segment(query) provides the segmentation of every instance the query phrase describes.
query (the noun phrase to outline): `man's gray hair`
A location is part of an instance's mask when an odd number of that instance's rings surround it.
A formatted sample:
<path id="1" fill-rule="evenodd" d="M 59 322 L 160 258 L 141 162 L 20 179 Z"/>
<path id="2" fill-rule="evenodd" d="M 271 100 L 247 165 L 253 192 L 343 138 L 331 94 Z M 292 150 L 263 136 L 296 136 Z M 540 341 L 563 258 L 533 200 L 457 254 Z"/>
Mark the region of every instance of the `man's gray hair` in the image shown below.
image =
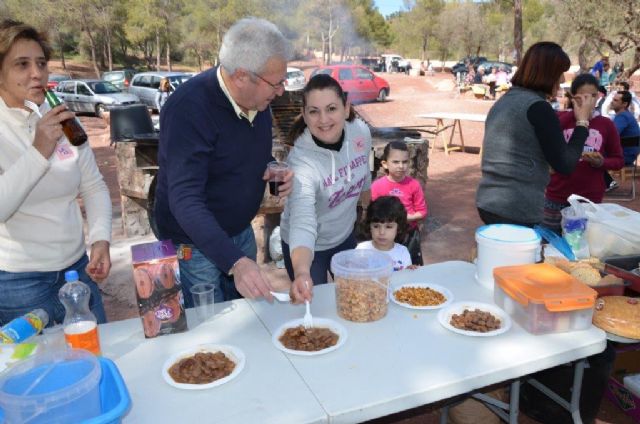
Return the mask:
<path id="1" fill-rule="evenodd" d="M 264 19 L 249 17 L 238 21 L 225 33 L 219 53 L 220 64 L 226 71 L 232 74 L 239 68 L 255 73 L 260 73 L 270 58 L 277 57 L 285 61 L 290 60 L 290 44 L 274 24 Z"/>

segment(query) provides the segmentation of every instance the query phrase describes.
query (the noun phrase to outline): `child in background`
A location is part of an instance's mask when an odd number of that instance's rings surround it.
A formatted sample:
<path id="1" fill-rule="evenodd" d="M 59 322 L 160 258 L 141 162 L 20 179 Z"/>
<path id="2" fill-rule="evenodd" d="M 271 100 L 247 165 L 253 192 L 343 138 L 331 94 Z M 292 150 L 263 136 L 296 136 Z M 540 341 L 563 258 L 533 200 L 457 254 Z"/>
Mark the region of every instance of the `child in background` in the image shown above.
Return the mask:
<path id="1" fill-rule="evenodd" d="M 419 221 L 423 220 L 427 215 L 427 207 L 422 189 L 419 182 L 415 179 L 407 175 L 409 160 L 409 153 L 405 142 L 393 141 L 386 145 L 384 149 L 381 163 L 387 175 L 379 178 L 372 183 L 371 192 L 371 199 L 374 200 L 382 196 L 393 196 L 398 197 L 407 212 L 407 220 L 411 229 L 417 228 Z"/>
<path id="2" fill-rule="evenodd" d="M 417 180 L 407 175 L 409 163 L 409 154 L 406 142 L 392 141 L 385 146 L 382 158 L 382 166 L 388 174 L 373 182 L 371 188 L 371 199 L 375 200 L 382 196 L 397 196 L 406 210 L 409 229 L 402 243 L 408 247 L 411 254 L 412 262 L 417 265 L 423 264 L 420 248 L 420 233 L 419 224 L 427 215 L 427 207 L 421 185 Z"/>
<path id="3" fill-rule="evenodd" d="M 387 254 L 392 258 L 394 271 L 401 270 L 407 268 L 414 269 L 409 251 L 405 246 L 396 242 L 404 233 L 407 227 L 407 214 L 405 208 L 397 197 L 391 196 L 383 196 L 370 203 L 367 209 L 366 219 L 364 223 L 363 233 L 372 240 L 359 243 L 356 249 L 367 249 L 376 250 Z"/>

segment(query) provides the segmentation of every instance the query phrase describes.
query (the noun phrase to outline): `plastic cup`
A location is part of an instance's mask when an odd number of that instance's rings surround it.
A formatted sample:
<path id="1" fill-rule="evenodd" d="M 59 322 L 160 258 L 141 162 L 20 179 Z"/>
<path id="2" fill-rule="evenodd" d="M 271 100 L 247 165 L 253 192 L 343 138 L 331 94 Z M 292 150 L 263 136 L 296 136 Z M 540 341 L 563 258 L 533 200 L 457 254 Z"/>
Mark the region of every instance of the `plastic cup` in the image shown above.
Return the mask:
<path id="1" fill-rule="evenodd" d="M 189 289 L 193 298 L 196 314 L 200 322 L 204 322 L 214 315 L 214 298 L 215 286 L 211 283 L 200 283 L 193 286 Z"/>
<path id="2" fill-rule="evenodd" d="M 42 332 L 42 346 L 46 351 L 64 350 L 68 348 L 68 346 L 65 339 L 62 325 L 56 325 L 56 326 L 44 328 Z"/>
<path id="3" fill-rule="evenodd" d="M 284 162 L 273 161 L 268 164 L 269 178 L 269 191 L 271 195 L 275 196 L 279 196 L 279 188 L 284 181 L 285 176 L 289 168 L 288 164 Z"/>

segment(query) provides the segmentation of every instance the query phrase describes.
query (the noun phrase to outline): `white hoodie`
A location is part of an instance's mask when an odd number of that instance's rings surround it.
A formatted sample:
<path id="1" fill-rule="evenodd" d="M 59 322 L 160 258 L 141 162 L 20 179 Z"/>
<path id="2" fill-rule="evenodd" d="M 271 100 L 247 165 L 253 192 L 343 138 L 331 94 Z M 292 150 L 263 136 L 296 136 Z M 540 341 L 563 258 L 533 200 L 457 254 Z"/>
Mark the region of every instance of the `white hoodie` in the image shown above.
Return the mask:
<path id="1" fill-rule="evenodd" d="M 291 250 L 301 246 L 317 251 L 328 250 L 342 243 L 353 231 L 356 218 L 356 207 L 361 192 L 370 190 L 371 176 L 369 165 L 369 156 L 371 149 L 371 136 L 366 124 L 357 118 L 353 122 L 346 122 L 343 144 L 339 152 L 319 147 L 314 142 L 308 128 L 297 139 L 287 160 L 294 173 L 293 189 L 288 198 L 281 220 L 281 237 L 289 245 Z"/>

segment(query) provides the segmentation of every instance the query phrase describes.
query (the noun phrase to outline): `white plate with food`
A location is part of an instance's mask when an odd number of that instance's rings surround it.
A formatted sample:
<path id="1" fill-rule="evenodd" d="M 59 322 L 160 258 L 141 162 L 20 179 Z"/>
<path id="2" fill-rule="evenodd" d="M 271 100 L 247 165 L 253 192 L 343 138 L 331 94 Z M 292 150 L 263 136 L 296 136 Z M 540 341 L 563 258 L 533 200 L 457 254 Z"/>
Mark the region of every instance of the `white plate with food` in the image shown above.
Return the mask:
<path id="1" fill-rule="evenodd" d="M 320 318 L 313 316 L 313 328 L 305 330 L 303 324 L 303 318 L 292 320 L 285 323 L 275 330 L 272 337 L 272 341 L 275 346 L 282 351 L 293 355 L 308 356 L 312 356 L 324 354 L 331 352 L 341 347 L 347 341 L 347 332 L 346 328 L 336 321 L 324 318 Z M 304 343 L 300 339 L 303 335 L 306 340 L 311 338 L 310 343 Z M 314 333 L 308 334 L 309 330 Z M 301 347 L 297 350 L 295 346 Z"/>
<path id="2" fill-rule="evenodd" d="M 467 336 L 478 337 L 483 337 L 496 336 L 509 330 L 512 324 L 511 319 L 507 313 L 497 306 L 493 304 L 474 302 L 466 302 L 462 301 L 451 304 L 446 308 L 440 310 L 438 314 L 438 319 L 441 325 L 450 331 Z M 465 310 L 469 311 L 465 314 Z M 498 324 L 495 320 L 499 320 Z M 486 319 L 489 319 L 488 324 Z M 480 313 L 476 312 L 477 309 Z"/>
<path id="3" fill-rule="evenodd" d="M 172 355 L 164 364 L 162 370 L 163 379 L 170 385 L 179 389 L 192 390 L 203 390 L 218 386 L 233 380 L 243 369 L 245 365 L 245 354 L 238 348 L 230 345 L 202 344 Z M 191 370 L 197 367 L 200 371 L 197 378 L 191 375 Z M 194 361 L 180 362 L 190 358 Z M 195 378 L 202 380 L 202 382 L 196 382 Z M 195 354 L 206 354 L 196 357 Z M 220 373 L 220 377 L 215 376 Z"/>
<path id="4" fill-rule="evenodd" d="M 394 287 L 391 296 L 391 300 L 398 305 L 409 309 L 420 310 L 428 310 L 439 309 L 447 306 L 453 302 L 453 294 L 446 288 L 435 284 L 423 283 L 408 283 Z"/>

